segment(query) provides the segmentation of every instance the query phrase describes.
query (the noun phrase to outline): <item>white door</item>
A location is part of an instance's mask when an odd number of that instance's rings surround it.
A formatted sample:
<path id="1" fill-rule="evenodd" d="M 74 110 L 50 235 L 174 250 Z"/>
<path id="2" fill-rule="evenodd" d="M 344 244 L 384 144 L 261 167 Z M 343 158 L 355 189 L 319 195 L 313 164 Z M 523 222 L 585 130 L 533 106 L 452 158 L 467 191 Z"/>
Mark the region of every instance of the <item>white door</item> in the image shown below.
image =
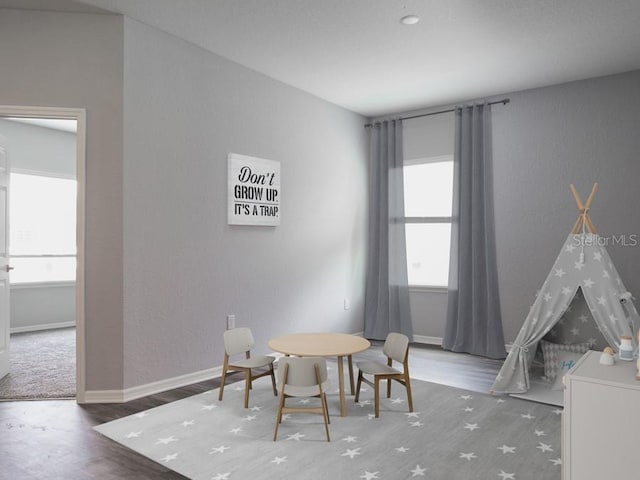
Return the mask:
<path id="1" fill-rule="evenodd" d="M 10 294 L 9 287 L 9 271 L 8 232 L 8 198 L 9 176 L 8 159 L 5 144 L 2 137 L 0 137 L 0 379 L 9 373 L 9 336 L 10 326 L 9 303 Z"/>

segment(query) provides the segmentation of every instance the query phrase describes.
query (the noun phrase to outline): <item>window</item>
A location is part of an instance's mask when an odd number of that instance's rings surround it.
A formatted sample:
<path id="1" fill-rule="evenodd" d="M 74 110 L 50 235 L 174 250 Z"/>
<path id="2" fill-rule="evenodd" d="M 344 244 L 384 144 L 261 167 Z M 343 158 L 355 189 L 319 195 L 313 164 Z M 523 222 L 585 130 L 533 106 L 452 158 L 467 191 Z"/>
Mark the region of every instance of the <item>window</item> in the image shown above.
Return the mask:
<path id="1" fill-rule="evenodd" d="M 453 185 L 453 157 L 449 155 L 405 161 L 404 170 L 405 224 L 407 250 L 407 261 L 409 285 L 431 286 L 447 286 L 448 281 Z"/>
<path id="2" fill-rule="evenodd" d="M 73 179 L 22 173 L 10 173 L 10 242 L 11 264 L 14 268 L 11 274 L 11 284 L 17 284 L 48 282 L 75 281 L 76 267 L 76 196 L 77 182 Z"/>

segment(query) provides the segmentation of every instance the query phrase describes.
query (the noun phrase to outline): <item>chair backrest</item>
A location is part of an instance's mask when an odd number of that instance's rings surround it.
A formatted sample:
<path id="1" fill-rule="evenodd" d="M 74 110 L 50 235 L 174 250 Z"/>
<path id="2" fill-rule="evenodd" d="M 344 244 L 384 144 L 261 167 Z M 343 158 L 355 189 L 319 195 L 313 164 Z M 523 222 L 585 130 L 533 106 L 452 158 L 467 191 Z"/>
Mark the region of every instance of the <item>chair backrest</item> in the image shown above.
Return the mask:
<path id="1" fill-rule="evenodd" d="M 277 373 L 278 379 L 278 385 L 282 385 L 285 370 L 287 370 L 286 366 L 288 365 L 287 378 L 286 385 L 293 387 L 312 387 L 318 385 L 316 374 L 315 365 L 318 365 L 320 380 L 320 385 L 327 381 L 327 367 L 325 358 L 321 357 L 283 357 L 278 360 L 278 369 Z"/>
<path id="2" fill-rule="evenodd" d="M 398 362 L 403 363 L 405 359 L 408 350 L 409 340 L 406 335 L 398 333 L 389 333 L 386 338 L 383 348 L 383 353 L 387 356 Z"/>
<path id="3" fill-rule="evenodd" d="M 226 353 L 230 356 L 246 352 L 251 350 L 255 344 L 253 336 L 250 329 L 245 327 L 240 327 L 238 328 L 230 329 L 225 331 L 223 337 L 224 345 Z"/>

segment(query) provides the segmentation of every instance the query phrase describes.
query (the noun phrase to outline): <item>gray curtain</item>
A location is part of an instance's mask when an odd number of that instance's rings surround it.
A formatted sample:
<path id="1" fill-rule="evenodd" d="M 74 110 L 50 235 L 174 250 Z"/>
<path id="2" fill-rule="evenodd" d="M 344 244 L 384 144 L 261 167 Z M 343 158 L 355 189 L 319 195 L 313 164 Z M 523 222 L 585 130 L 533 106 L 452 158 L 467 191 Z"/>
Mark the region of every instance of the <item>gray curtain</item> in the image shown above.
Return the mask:
<path id="1" fill-rule="evenodd" d="M 365 320 L 364 337 L 372 339 L 384 340 L 389 332 L 400 332 L 412 338 L 412 327 L 410 313 L 407 273 L 404 219 L 403 164 L 402 135 L 402 120 L 390 120 L 374 123 L 370 130 L 369 216 L 368 235 L 367 272 L 365 298 Z"/>
<path id="2" fill-rule="evenodd" d="M 447 318 L 443 348 L 457 352 L 464 352 L 494 358 L 506 358 L 499 300 L 495 245 L 492 175 L 491 108 L 487 103 L 480 105 L 457 107 L 455 113 L 454 186 Z"/>

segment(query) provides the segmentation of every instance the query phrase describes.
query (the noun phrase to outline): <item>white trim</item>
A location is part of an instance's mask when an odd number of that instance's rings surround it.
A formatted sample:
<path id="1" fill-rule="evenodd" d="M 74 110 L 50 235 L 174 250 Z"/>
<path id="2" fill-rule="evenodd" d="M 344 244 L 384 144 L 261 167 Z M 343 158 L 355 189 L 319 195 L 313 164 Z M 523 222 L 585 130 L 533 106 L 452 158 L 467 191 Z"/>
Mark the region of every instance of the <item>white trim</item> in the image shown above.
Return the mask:
<path id="1" fill-rule="evenodd" d="M 31 169 L 20 168 L 16 168 L 10 167 L 10 173 L 35 176 L 55 178 L 59 179 L 72 180 L 76 180 L 76 175 L 67 173 L 55 172 L 44 171 Z"/>
<path id="2" fill-rule="evenodd" d="M 442 337 L 438 337 L 418 335 L 413 335 L 413 341 L 416 343 L 434 345 L 441 346 L 442 344 Z"/>
<path id="3" fill-rule="evenodd" d="M 454 161 L 454 154 L 447 154 L 434 156 L 430 157 L 421 157 L 409 159 L 403 159 L 403 165 L 406 166 L 435 163 L 452 162 Z"/>
<path id="4" fill-rule="evenodd" d="M 10 328 L 10 334 L 20 333 L 49 330 L 63 328 L 75 327 L 76 325 L 74 321 L 70 321 L 66 322 L 62 322 L 43 324 L 33 325 L 20 327 L 16 327 Z"/>
<path id="5" fill-rule="evenodd" d="M 87 391 L 84 398 L 84 403 L 122 403 L 169 390 L 220 377 L 222 373 L 222 365 L 217 367 L 175 377 L 137 386 L 122 390 Z"/>
<path id="6" fill-rule="evenodd" d="M 417 285 L 409 285 L 409 292 L 412 293 L 416 292 L 417 293 L 432 293 L 447 294 L 448 290 L 448 286 L 439 286 Z"/>
<path id="7" fill-rule="evenodd" d="M 47 288 L 70 287 L 76 287 L 76 281 L 54 281 L 50 282 L 25 282 L 9 284 L 11 289 L 19 289 L 42 288 Z"/>
<path id="8" fill-rule="evenodd" d="M 84 404 L 86 400 L 85 357 L 85 229 L 85 214 L 86 158 L 86 109 L 79 108 L 0 105 L 0 117 L 31 117 L 75 119 L 77 123 L 76 144 L 77 215 L 76 228 L 77 253 L 76 298 L 76 401 Z"/>

